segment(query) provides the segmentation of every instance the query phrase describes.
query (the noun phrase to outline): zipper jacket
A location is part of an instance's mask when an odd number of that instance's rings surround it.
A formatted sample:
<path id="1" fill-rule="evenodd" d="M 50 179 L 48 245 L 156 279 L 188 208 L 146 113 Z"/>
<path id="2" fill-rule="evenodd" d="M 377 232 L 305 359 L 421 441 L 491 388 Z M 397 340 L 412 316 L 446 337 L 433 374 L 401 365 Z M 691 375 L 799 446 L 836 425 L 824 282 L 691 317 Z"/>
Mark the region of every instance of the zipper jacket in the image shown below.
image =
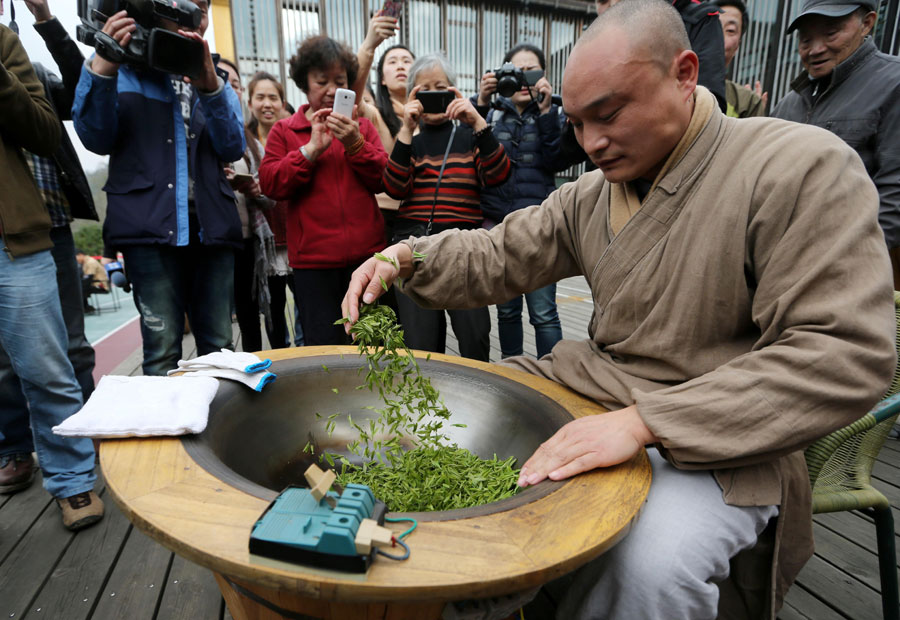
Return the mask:
<path id="1" fill-rule="evenodd" d="M 310 105 L 304 104 L 292 117 L 278 121 L 268 136 L 264 157 L 259 169 L 259 180 L 262 193 L 270 199 L 288 201 L 287 240 L 289 262 L 293 269 L 328 269 L 356 265 L 384 247 L 384 221 L 374 195 L 382 191 L 382 173 L 388 158 L 374 127 L 368 119 L 359 118 L 359 129 L 366 142 L 358 152 L 348 156 L 341 141 L 333 139 L 329 147 L 312 163 L 299 150 L 311 137 L 311 124 L 304 114 Z"/>
<path id="2" fill-rule="evenodd" d="M 829 84 L 814 102 L 812 92 L 814 85 L 805 71 L 791 83 L 792 90 L 777 105 L 773 112 L 774 117 L 822 127 L 842 138 L 860 157 L 879 194 L 879 221 L 889 248 L 900 247 L 900 58 L 879 52 L 869 36 L 858 49 L 833 70 Z"/>
<path id="3" fill-rule="evenodd" d="M 75 128 L 83 144 L 92 152 L 110 155 L 109 176 L 106 186 L 108 205 L 104 231 L 105 242 L 113 247 L 155 244 L 186 246 L 190 242 L 188 193 L 190 169 L 194 183 L 194 202 L 200 227 L 199 236 L 203 244 L 241 247 L 241 229 L 233 192 L 225 176 L 222 163 L 240 159 L 246 146 L 240 102 L 229 84 L 223 80 L 216 92 L 201 94 L 193 89 L 189 133 L 187 137 L 180 103 L 167 74 L 151 70 L 138 70 L 126 65 L 121 66 L 116 76 L 100 76 L 89 69 L 89 60 L 83 65 L 72 112 Z"/>

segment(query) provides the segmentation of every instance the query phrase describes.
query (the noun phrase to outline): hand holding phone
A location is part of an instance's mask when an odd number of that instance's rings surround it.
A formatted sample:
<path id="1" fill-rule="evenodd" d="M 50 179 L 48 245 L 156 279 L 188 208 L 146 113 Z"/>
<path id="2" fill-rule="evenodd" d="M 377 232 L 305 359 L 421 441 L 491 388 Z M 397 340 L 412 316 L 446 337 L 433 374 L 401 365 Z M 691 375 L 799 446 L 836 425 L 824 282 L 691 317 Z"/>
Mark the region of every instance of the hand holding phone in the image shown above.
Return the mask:
<path id="1" fill-rule="evenodd" d="M 230 184 L 233 188 L 237 188 L 241 187 L 246 184 L 251 183 L 256 179 L 250 174 L 236 173 L 228 179 Z"/>
<path id="2" fill-rule="evenodd" d="M 403 0 L 385 0 L 385 1 L 380 10 L 376 14 L 376 16 L 387 16 L 399 19 L 402 13 L 403 7 Z"/>
<path id="3" fill-rule="evenodd" d="M 354 107 L 356 95 L 354 91 L 348 89 L 338 88 L 336 91 L 334 103 L 332 107 L 332 111 L 352 119 L 353 107 Z"/>

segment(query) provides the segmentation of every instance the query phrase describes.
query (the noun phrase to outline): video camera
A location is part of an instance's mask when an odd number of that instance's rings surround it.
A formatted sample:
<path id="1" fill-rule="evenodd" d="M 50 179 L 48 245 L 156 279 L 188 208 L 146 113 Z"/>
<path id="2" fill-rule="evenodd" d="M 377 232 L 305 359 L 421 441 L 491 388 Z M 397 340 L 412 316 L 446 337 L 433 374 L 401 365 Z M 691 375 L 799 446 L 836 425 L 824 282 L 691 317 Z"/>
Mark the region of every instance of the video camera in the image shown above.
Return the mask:
<path id="1" fill-rule="evenodd" d="M 125 63 L 137 67 L 147 67 L 164 72 L 197 77 L 203 73 L 205 49 L 201 42 L 190 39 L 163 27 L 165 21 L 186 29 L 196 29 L 202 21 L 202 10 L 190 0 L 78 0 L 77 11 L 82 24 L 76 27 L 78 41 L 95 48 L 97 55 L 110 62 Z M 122 10 L 127 11 L 129 17 L 134 19 L 136 27 L 126 47 L 122 47 L 109 35 L 101 31 L 108 17 Z"/>
<path id="2" fill-rule="evenodd" d="M 544 71 L 540 69 L 530 70 L 525 71 L 517 67 L 510 62 L 506 62 L 500 68 L 492 70 L 497 80 L 497 92 L 502 96 L 507 98 L 512 97 L 515 93 L 523 88 L 535 86 L 540 79 L 544 76 Z M 538 101 L 542 101 L 542 95 L 540 95 Z"/>

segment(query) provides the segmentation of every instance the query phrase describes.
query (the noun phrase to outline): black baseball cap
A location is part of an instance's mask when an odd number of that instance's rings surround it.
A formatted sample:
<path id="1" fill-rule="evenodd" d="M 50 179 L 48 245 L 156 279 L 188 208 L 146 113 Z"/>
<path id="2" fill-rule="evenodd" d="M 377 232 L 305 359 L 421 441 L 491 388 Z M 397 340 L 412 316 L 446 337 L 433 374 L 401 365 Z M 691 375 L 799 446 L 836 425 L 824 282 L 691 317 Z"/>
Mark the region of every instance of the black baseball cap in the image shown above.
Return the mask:
<path id="1" fill-rule="evenodd" d="M 799 20 L 808 15 L 821 15 L 829 17 L 840 17 L 848 15 L 860 8 L 865 8 L 873 11 L 877 11 L 878 0 L 861 0 L 854 2 L 847 2 L 847 0 L 804 0 L 801 6 L 800 12 L 789 25 L 787 33 L 793 32 L 796 28 Z"/>

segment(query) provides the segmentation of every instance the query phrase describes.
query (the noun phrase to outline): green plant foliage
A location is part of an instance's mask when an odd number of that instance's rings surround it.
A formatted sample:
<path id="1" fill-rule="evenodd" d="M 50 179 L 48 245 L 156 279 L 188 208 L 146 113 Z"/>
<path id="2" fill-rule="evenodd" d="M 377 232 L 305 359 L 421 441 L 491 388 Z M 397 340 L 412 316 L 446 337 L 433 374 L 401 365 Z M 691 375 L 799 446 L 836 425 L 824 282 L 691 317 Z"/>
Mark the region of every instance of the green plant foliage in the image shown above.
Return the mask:
<path id="1" fill-rule="evenodd" d="M 82 226 L 73 233 L 74 242 L 77 248 L 92 256 L 102 255 L 103 249 L 102 227 L 99 224 L 91 223 Z"/>
<path id="2" fill-rule="evenodd" d="M 484 460 L 449 442 L 443 431 L 445 421 L 449 423 L 450 413 L 428 378 L 421 375 L 419 365 L 404 341 L 393 310 L 386 306 L 370 305 L 360 307 L 360 318 L 351 328 L 351 334 L 355 336 L 359 352 L 366 362 L 363 388 L 378 392 L 385 406 L 374 410 L 379 416 L 364 426 L 347 417 L 349 423 L 359 434 L 359 439 L 348 444 L 349 451 L 365 459 L 364 466 L 356 467 L 339 455 L 326 453 L 320 456 L 330 464 L 341 461 L 338 483 L 367 483 L 392 511 L 427 511 L 471 507 L 509 497 L 517 491 L 518 470 L 514 468 L 516 458 Z M 414 446 L 410 451 L 402 449 L 401 440 L 411 441 Z M 332 417 L 327 431 L 334 430 Z M 349 319 L 342 319 L 336 323 L 346 323 Z"/>

